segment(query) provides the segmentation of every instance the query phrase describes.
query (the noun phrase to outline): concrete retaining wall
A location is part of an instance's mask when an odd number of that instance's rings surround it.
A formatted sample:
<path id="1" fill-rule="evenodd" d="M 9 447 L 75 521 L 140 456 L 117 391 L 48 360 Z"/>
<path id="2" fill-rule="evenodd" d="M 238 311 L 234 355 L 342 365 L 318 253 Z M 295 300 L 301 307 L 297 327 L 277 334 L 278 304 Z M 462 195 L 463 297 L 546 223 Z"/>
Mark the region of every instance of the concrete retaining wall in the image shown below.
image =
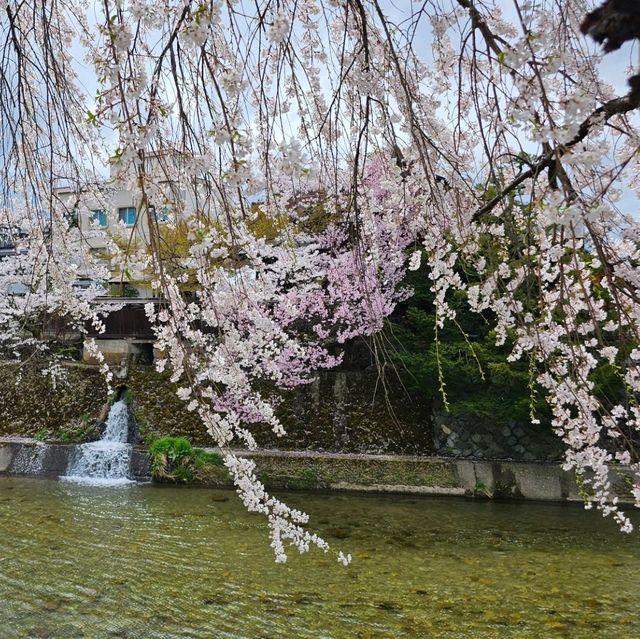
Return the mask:
<path id="1" fill-rule="evenodd" d="M 249 456 L 256 462 L 258 475 L 269 488 L 323 489 L 434 495 L 472 495 L 478 497 L 554 501 L 582 501 L 574 475 L 563 470 L 558 463 L 532 463 L 498 460 L 493 461 L 414 456 L 320 453 L 305 451 L 282 451 L 260 450 L 251 452 L 237 451 L 241 455 Z M 55 476 L 64 475 L 74 447 L 70 445 L 45 445 L 32 440 L 0 438 L 0 474 Z M 144 449 L 134 448 L 132 456 L 132 477 L 139 480 L 149 480 L 149 459 Z M 624 476 L 611 472 L 616 491 L 622 502 L 632 501 Z"/>
<path id="2" fill-rule="evenodd" d="M 27 475 L 55 478 L 66 474 L 67 467 L 75 446 L 67 445 L 45 444 L 26 438 L 21 440 L 0 438 L 0 474 Z M 134 480 L 146 480 L 150 479 L 149 461 L 145 449 L 133 448 L 131 462 L 131 475 Z"/>
<path id="3" fill-rule="evenodd" d="M 243 455 L 253 458 L 256 463 L 258 475 L 267 485 L 272 484 L 279 487 L 322 488 L 333 490 L 348 490 L 440 495 L 464 495 L 488 498 L 552 501 L 582 501 L 573 472 L 565 472 L 558 463 L 495 460 L 491 461 L 418 456 L 312 453 L 305 451 L 279 451 L 263 450 L 249 453 L 238 451 Z M 630 498 L 624 479 L 611 475 L 621 499 Z M 315 478 L 301 485 L 296 480 L 301 477 Z"/>

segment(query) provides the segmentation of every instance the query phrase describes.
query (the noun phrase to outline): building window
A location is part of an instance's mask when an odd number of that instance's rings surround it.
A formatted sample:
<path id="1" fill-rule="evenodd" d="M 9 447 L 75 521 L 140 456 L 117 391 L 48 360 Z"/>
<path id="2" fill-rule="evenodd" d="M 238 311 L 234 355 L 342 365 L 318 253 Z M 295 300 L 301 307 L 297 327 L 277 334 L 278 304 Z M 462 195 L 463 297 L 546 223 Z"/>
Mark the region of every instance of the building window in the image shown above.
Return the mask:
<path id="1" fill-rule="evenodd" d="M 92 210 L 92 220 L 97 226 L 102 227 L 107 227 L 108 225 L 107 215 L 105 211 L 101 210 Z"/>
<path id="2" fill-rule="evenodd" d="M 123 208 L 119 208 L 118 211 L 119 220 L 128 226 L 133 226 L 136 221 L 136 211 L 134 207 L 125 207 Z"/>

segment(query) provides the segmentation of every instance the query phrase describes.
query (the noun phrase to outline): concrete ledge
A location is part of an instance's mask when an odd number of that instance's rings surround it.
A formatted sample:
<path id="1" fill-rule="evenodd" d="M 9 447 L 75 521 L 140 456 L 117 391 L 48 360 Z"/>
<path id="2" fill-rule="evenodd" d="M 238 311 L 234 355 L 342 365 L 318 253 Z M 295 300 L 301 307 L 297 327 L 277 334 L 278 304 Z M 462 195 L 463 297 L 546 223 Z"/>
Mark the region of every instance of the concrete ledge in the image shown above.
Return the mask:
<path id="1" fill-rule="evenodd" d="M 505 461 L 491 461 L 457 460 L 456 465 L 456 473 L 460 483 L 477 494 L 489 497 L 559 501 L 570 501 L 581 500 L 574 474 L 563 470 L 560 464 Z"/>
<path id="2" fill-rule="evenodd" d="M 524 462 L 505 460 L 478 460 L 431 457 L 326 453 L 310 451 L 274 451 L 265 449 L 253 451 L 240 450 L 234 451 L 240 456 L 250 457 L 256 460 L 258 476 L 263 468 L 280 470 L 280 476 L 267 475 L 265 483 L 287 488 L 346 490 L 370 492 L 440 495 L 466 495 L 489 498 L 565 502 L 583 501 L 573 472 L 564 471 L 560 463 L 540 462 Z M 611 469 L 610 479 L 621 504 L 632 504 L 633 500 L 624 473 Z M 331 477 L 342 474 L 340 466 L 348 468 L 349 479 Z M 305 470 L 309 479 L 300 485 L 299 476 L 305 477 Z M 288 471 L 292 471 L 294 482 L 288 481 Z M 384 475 L 385 481 L 378 481 L 379 476 Z M 311 478 L 315 474 L 315 485 Z M 300 466 L 306 461 L 306 467 Z"/>
<path id="3" fill-rule="evenodd" d="M 65 474 L 75 445 L 45 444 L 32 439 L 21 438 L 17 440 L 13 438 L 0 438 L 0 473 L 15 475 L 25 475 L 55 478 Z M 131 464 L 132 478 L 138 480 L 148 480 L 150 476 L 149 461 L 146 450 L 134 447 L 132 451 Z"/>
<path id="4" fill-rule="evenodd" d="M 419 486 L 396 484 L 371 484 L 367 485 L 343 482 L 328 485 L 329 490 L 363 492 L 413 494 L 428 495 L 463 496 L 468 492 L 462 487 L 453 488 L 449 487 L 425 486 Z"/>
<path id="5" fill-rule="evenodd" d="M 309 451 L 235 450 L 236 455 L 255 459 L 258 477 L 271 489 L 336 490 L 369 492 L 459 496 L 470 495 L 478 497 L 546 501 L 582 501 L 573 473 L 565 472 L 559 464 L 497 460 L 493 461 L 428 457 L 328 453 Z M 64 476 L 74 445 L 45 444 L 23 438 L 0 438 L 0 473 L 34 475 L 53 477 Z M 133 447 L 131 464 L 132 478 L 139 480 L 148 480 L 150 476 L 149 459 L 145 449 Z M 633 503 L 624 473 L 611 470 L 611 480 L 621 503 Z M 199 485 L 230 485 L 229 480 L 209 481 L 203 480 Z"/>

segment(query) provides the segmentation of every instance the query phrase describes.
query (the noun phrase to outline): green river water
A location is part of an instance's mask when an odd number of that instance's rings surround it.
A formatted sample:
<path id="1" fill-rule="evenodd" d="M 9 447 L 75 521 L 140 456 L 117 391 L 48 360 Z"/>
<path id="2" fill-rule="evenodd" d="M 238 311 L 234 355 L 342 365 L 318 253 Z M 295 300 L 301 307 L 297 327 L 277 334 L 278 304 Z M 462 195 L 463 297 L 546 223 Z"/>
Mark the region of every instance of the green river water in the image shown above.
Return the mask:
<path id="1" fill-rule="evenodd" d="M 46 480 L 0 477 L 0 639 L 28 638 L 231 639 L 288 639 L 521 638 L 640 638 L 640 536 L 620 534 L 613 523 L 575 505 L 533 504 L 293 493 L 285 496 L 290 504 L 305 507 L 313 526 L 336 548 L 353 554 L 353 564 L 344 569 L 331 554 L 291 555 L 287 565 L 274 564 L 262 518 L 245 512 L 232 491 L 143 486 L 100 488 Z"/>

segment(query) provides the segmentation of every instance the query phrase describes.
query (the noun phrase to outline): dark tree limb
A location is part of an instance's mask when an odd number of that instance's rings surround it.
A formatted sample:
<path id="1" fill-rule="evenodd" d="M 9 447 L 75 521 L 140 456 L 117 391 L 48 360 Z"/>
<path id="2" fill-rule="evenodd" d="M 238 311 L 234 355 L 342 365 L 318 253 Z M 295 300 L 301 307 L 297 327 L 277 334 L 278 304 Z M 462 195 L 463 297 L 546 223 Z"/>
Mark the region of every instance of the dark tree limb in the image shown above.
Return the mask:
<path id="1" fill-rule="evenodd" d="M 520 174 L 493 198 L 473 214 L 472 220 L 477 221 L 484 215 L 489 212 L 527 179 L 535 177 L 543 171 L 549 168 L 568 151 L 577 144 L 586 138 L 594 126 L 607 122 L 612 116 L 627 113 L 640 107 L 640 94 L 633 92 L 625 96 L 612 99 L 597 109 L 587 118 L 581 124 L 575 137 L 566 144 L 557 147 L 549 152 L 539 156 L 535 161 L 529 163 L 529 168 Z"/>

